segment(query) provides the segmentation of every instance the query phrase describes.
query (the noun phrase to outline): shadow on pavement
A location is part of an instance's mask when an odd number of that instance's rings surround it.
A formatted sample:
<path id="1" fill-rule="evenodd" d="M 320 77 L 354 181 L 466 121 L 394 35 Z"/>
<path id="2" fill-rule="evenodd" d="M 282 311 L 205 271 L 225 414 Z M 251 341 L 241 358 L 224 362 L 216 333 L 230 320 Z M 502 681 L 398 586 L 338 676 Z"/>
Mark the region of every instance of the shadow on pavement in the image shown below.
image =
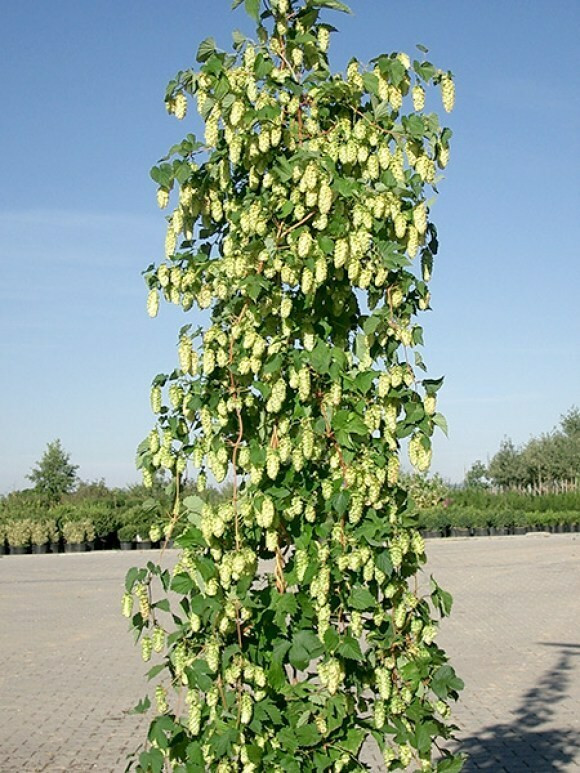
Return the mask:
<path id="1" fill-rule="evenodd" d="M 566 770 L 580 752 L 580 734 L 574 730 L 565 727 L 540 729 L 545 725 L 551 723 L 555 717 L 557 704 L 566 698 L 569 686 L 574 678 L 574 667 L 573 658 L 580 655 L 580 644 L 542 644 L 560 649 L 559 658 L 554 667 L 545 673 L 537 684 L 525 693 L 511 723 L 500 723 L 484 727 L 478 735 L 459 739 L 459 750 L 467 755 L 467 760 L 463 768 L 464 773 L 482 770 L 488 770 L 497 773 L 514 773 L 528 770 L 540 773 L 555 770 Z"/>

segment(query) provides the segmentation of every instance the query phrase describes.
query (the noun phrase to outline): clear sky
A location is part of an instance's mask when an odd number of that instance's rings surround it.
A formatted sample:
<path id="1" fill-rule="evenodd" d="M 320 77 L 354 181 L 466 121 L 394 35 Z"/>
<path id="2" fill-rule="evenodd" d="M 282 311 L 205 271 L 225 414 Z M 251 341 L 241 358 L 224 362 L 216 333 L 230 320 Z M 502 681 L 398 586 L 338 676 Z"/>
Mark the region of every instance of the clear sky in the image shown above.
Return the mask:
<path id="1" fill-rule="evenodd" d="M 174 368 L 177 328 L 195 317 L 163 304 L 157 320 L 147 318 L 142 270 L 163 254 L 164 225 L 148 170 L 184 132 L 201 128 L 193 109 L 183 125 L 164 112 L 164 86 L 177 70 L 192 66 L 199 41 L 209 35 L 228 48 L 233 28 L 252 29 L 242 11 L 230 12 L 230 0 L 101 0 L 92 3 L 75 0 L 0 0 L 0 129 L 2 182 L 0 193 L 0 493 L 27 485 L 25 477 L 51 440 L 59 437 L 85 480 L 104 477 L 111 486 L 138 480 L 133 451 L 152 425 L 148 399 L 151 377 Z M 433 63 L 456 74 L 457 109 L 446 120 L 455 133 L 449 168 L 433 213 L 442 244 L 432 287 L 432 312 L 423 315 L 426 360 L 432 377 L 447 376 L 439 404 L 449 421 L 449 440 L 438 434 L 432 469 L 457 482 L 473 461 L 493 454 L 506 434 L 518 443 L 553 427 L 569 407 L 580 402 L 580 278 L 578 242 L 580 109 L 578 95 L 580 4 L 577 0 L 439 0 L 351 0 L 355 16 L 327 15 L 341 30 L 333 39 L 333 63 L 339 69 L 352 54 L 364 61 L 383 51 L 413 51 L 416 43 L 428 45 Z"/>

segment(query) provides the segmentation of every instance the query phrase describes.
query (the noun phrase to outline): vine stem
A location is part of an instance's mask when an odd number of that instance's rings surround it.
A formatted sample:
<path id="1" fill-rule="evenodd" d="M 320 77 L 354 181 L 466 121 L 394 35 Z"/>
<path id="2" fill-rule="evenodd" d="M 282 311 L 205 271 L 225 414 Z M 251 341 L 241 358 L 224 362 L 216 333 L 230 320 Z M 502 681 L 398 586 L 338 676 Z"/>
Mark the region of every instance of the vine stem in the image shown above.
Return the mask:
<path id="1" fill-rule="evenodd" d="M 313 210 L 299 221 L 281 233 L 281 237 L 286 237 L 290 233 L 298 228 L 303 225 L 315 216 L 316 212 L 317 211 Z"/>

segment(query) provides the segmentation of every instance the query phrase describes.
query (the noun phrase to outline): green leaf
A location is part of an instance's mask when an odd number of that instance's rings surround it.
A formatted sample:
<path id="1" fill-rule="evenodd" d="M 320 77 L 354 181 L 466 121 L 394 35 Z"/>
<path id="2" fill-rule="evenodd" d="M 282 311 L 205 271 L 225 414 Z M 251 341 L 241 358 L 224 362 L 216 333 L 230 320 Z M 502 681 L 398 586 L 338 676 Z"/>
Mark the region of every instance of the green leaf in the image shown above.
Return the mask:
<path id="1" fill-rule="evenodd" d="M 376 106 L 374 110 L 374 114 L 375 120 L 379 120 L 389 115 L 392 109 L 388 100 L 388 99 L 381 102 Z"/>
<path id="2" fill-rule="evenodd" d="M 130 714 L 142 714 L 148 711 L 151 706 L 151 702 L 149 696 L 145 696 L 145 698 L 141 699 L 135 707 L 128 712 Z"/>
<path id="3" fill-rule="evenodd" d="M 234 48 L 239 49 L 245 42 L 248 38 L 239 30 L 237 29 L 233 31 L 232 36 L 233 40 Z"/>
<path id="4" fill-rule="evenodd" d="M 208 37 L 201 42 L 198 48 L 196 56 L 196 60 L 201 63 L 206 61 L 212 54 L 216 52 L 216 40 L 212 37 Z"/>
<path id="5" fill-rule="evenodd" d="M 308 747 L 316 745 L 320 743 L 321 737 L 315 725 L 311 724 L 312 725 L 305 725 L 296 729 L 295 734 L 297 740 L 300 747 Z"/>
<path id="6" fill-rule="evenodd" d="M 190 576 L 184 573 L 179 573 L 172 578 L 171 585 L 171 590 L 177 593 L 185 595 L 189 593 L 194 587 L 194 583 Z"/>
<path id="7" fill-rule="evenodd" d="M 465 758 L 459 757 L 451 756 L 438 762 L 436 768 L 437 773 L 460 773 L 465 763 Z"/>
<path id="8" fill-rule="evenodd" d="M 204 505 L 204 501 L 198 495 L 192 495 L 187 497 L 183 500 L 183 504 L 189 512 L 197 513 L 201 513 Z"/>
<path id="9" fill-rule="evenodd" d="M 356 378 L 354 383 L 356 388 L 363 394 L 367 393 L 371 387 L 375 377 L 375 373 L 372 371 L 367 371 L 358 374 Z M 365 434 L 366 430 L 362 433 Z"/>
<path id="10" fill-rule="evenodd" d="M 278 662 L 274 662 L 267 671 L 268 683 L 274 690 L 280 690 L 286 682 L 286 674 L 282 665 Z"/>
<path id="11" fill-rule="evenodd" d="M 349 491 L 343 488 L 336 494 L 331 498 L 331 503 L 334 509 L 337 513 L 340 516 L 344 515 L 348 508 L 350 501 L 351 496 Z"/>
<path id="12" fill-rule="evenodd" d="M 139 757 L 139 764 L 143 771 L 150 773 L 162 773 L 164 762 L 164 757 L 162 753 L 159 749 L 153 748 L 146 752 L 142 752 Z"/>
<path id="13" fill-rule="evenodd" d="M 297 604 L 296 597 L 291 593 L 284 593 L 282 594 L 275 591 L 271 602 L 271 606 L 275 611 L 274 619 L 279 628 L 286 628 L 286 617 L 295 613 L 297 609 Z"/>
<path id="14" fill-rule="evenodd" d="M 434 424 L 438 426 L 444 433 L 448 437 L 448 426 L 446 418 L 440 413 L 435 413 L 432 418 Z"/>
<path id="15" fill-rule="evenodd" d="M 332 652 L 335 650 L 339 643 L 340 639 L 338 634 L 334 628 L 330 627 L 327 630 L 324 635 L 324 643 L 327 649 Z"/>
<path id="16" fill-rule="evenodd" d="M 289 652 L 289 660 L 292 665 L 299 670 L 305 670 L 308 666 L 311 660 L 318 657 L 324 653 L 324 646 L 317 636 L 311 630 L 302 630 L 297 632 L 292 641 L 292 645 Z"/>
<path id="17" fill-rule="evenodd" d="M 217 756 L 222 757 L 231 753 L 233 744 L 237 740 L 238 732 L 236 728 L 228 727 L 224 727 L 212 737 L 211 744 Z"/>
<path id="18" fill-rule="evenodd" d="M 365 660 L 359 643 L 354 637 L 347 635 L 343 637 L 343 638 L 337 649 L 338 654 L 347 659 L 358 661 Z"/>
<path id="19" fill-rule="evenodd" d="M 244 4 L 246 12 L 257 24 L 260 20 L 260 0 L 244 0 Z"/>
<path id="20" fill-rule="evenodd" d="M 376 314 L 373 314 L 365 319 L 363 326 L 363 330 L 366 335 L 370 335 L 375 332 L 381 323 L 381 317 Z"/>
<path id="21" fill-rule="evenodd" d="M 310 362 L 315 370 L 319 373 L 323 374 L 328 373 L 331 360 L 331 353 L 327 345 L 322 341 L 318 341 L 318 342 L 310 355 Z"/>
<path id="22" fill-rule="evenodd" d="M 125 581 L 125 587 L 127 592 L 131 591 L 139 573 L 139 568 L 133 567 L 128 570 Z"/>
<path id="23" fill-rule="evenodd" d="M 354 755 L 356 755 L 361 747 L 365 737 L 364 731 L 356 728 L 349 728 L 346 739 L 341 742 L 341 748 L 344 748 L 349 751 Z"/>
<path id="24" fill-rule="evenodd" d="M 280 729 L 277 737 L 282 747 L 288 751 L 292 754 L 294 754 L 298 748 L 299 745 L 298 740 L 293 730 L 287 727 Z"/>
<path id="25" fill-rule="evenodd" d="M 310 7 L 319 8 L 326 8 L 349 14 L 352 14 L 352 9 L 344 3 L 337 0 L 314 0 L 306 4 Z"/>
<path id="26" fill-rule="evenodd" d="M 147 678 L 149 682 L 156 676 L 166 667 L 165 664 L 159 664 L 152 667 L 147 673 Z M 142 713 L 140 712 L 134 712 L 137 713 Z"/>
<path id="27" fill-rule="evenodd" d="M 464 685 L 463 681 L 455 673 L 454 669 L 450 666 L 446 664 L 437 669 L 434 675 L 430 686 L 434 693 L 441 699 L 446 699 L 450 693 L 455 693 L 463 689 Z"/>
<path id="28" fill-rule="evenodd" d="M 366 90 L 373 95 L 378 96 L 378 87 L 379 81 L 377 76 L 372 73 L 367 72 L 362 75 L 363 82 Z"/>
<path id="29" fill-rule="evenodd" d="M 392 574 L 393 568 L 392 562 L 388 550 L 384 550 L 376 556 L 375 561 L 377 568 L 381 570 L 386 576 L 390 576 Z"/>
<path id="30" fill-rule="evenodd" d="M 372 608 L 376 605 L 376 599 L 372 593 L 368 589 L 361 586 L 356 586 L 351 592 L 348 603 L 351 608 L 358 610 L 364 610 Z"/>
<path id="31" fill-rule="evenodd" d="M 429 731 L 429 727 L 425 724 L 417 724 L 415 731 L 415 736 L 413 740 L 413 744 L 418 751 L 420 755 L 422 755 L 428 752 L 431 746 L 431 736 Z"/>
<path id="32" fill-rule="evenodd" d="M 187 767 L 187 773 L 204 773 L 205 769 L 205 763 L 202 750 L 201 745 L 198 741 L 196 741 L 189 744 L 186 749 Z"/>

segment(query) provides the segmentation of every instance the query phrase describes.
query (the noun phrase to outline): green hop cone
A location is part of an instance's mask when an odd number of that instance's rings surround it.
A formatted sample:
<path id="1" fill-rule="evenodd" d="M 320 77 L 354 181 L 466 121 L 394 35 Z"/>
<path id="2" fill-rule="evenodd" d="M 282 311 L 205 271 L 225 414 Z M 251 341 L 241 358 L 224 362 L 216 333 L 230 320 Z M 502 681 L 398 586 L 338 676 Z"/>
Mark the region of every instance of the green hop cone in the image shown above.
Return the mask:
<path id="1" fill-rule="evenodd" d="M 455 85 L 452 79 L 448 75 L 444 75 L 441 79 L 440 86 L 443 106 L 446 112 L 450 113 L 453 109 L 455 101 Z"/>
<path id="2" fill-rule="evenodd" d="M 122 613 L 124 617 L 129 618 L 131 617 L 133 609 L 133 596 L 129 593 L 125 593 L 122 598 Z"/>
<path id="3" fill-rule="evenodd" d="M 156 702 L 157 710 L 159 714 L 164 714 L 168 712 L 169 708 L 167 700 L 167 692 L 163 685 L 158 685 L 155 690 L 155 698 Z"/>
<path id="4" fill-rule="evenodd" d="M 152 643 L 152 647 L 155 652 L 159 653 L 163 650 L 165 643 L 165 633 L 163 629 L 159 626 L 155 626 L 153 630 L 151 639 Z"/>
<path id="5" fill-rule="evenodd" d="M 148 662 L 151 657 L 153 648 L 152 639 L 148 636 L 144 636 L 141 643 L 142 656 L 143 662 Z"/>

